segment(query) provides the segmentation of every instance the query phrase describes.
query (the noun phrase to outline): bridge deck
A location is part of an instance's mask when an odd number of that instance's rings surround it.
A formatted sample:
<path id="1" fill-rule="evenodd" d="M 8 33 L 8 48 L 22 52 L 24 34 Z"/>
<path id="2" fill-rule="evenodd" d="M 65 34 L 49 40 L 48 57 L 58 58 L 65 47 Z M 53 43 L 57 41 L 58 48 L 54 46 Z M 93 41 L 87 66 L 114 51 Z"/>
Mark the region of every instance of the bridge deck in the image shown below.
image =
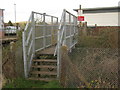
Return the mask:
<path id="1" fill-rule="evenodd" d="M 41 50 L 43 51 L 38 51 L 37 54 L 54 54 L 55 48 L 57 46 L 53 46 L 49 47 L 45 49 Z"/>

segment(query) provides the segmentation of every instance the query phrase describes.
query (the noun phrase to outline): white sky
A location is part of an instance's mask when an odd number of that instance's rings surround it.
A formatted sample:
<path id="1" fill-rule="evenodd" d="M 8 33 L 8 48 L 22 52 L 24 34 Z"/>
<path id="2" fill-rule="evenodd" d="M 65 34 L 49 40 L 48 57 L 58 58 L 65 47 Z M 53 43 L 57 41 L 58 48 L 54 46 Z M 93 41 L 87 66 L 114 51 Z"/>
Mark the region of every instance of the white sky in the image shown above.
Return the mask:
<path id="1" fill-rule="evenodd" d="M 10 20 L 13 22 L 15 21 L 14 8 L 14 2 L 16 5 L 16 20 L 19 21 L 27 21 L 30 15 L 31 11 L 34 11 L 42 13 L 47 13 L 47 14 L 59 17 L 61 17 L 62 11 L 64 9 L 66 9 L 72 13 L 76 15 L 77 13 L 72 9 L 78 9 L 80 4 L 82 5 L 82 8 L 88 8 L 103 7 L 107 7 L 118 6 L 118 3 L 120 0 L 0 0 L 0 7 L 1 9 L 5 9 L 4 14 L 4 21 L 7 22 Z"/>

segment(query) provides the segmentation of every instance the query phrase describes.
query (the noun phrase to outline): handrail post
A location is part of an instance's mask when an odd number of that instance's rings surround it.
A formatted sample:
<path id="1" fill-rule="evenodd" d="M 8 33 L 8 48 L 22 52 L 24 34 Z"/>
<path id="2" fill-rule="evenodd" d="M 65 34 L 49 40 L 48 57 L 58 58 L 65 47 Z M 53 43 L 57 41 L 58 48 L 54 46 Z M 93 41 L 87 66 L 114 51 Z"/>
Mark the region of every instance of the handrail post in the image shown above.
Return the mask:
<path id="1" fill-rule="evenodd" d="M 25 31 L 22 32 L 22 36 L 23 48 L 23 54 L 24 66 L 24 73 L 26 79 L 28 76 L 27 68 L 27 64 L 26 51 L 25 38 L 26 40 L 25 35 Z"/>
<path id="2" fill-rule="evenodd" d="M 66 10 L 64 10 L 63 23 L 64 21 L 64 38 L 63 45 L 66 45 Z"/>
<path id="3" fill-rule="evenodd" d="M 43 46 L 45 49 L 46 45 L 46 30 L 45 25 L 46 27 L 45 20 L 45 14 L 47 13 L 43 13 L 43 21 L 44 25 L 43 34 L 44 38 L 43 39 Z"/>
<path id="4" fill-rule="evenodd" d="M 35 54 L 35 25 L 34 16 L 34 12 L 32 12 L 32 34 L 33 46 L 33 54 Z"/>
<path id="5" fill-rule="evenodd" d="M 57 78 L 59 79 L 60 74 L 59 70 L 60 72 L 60 64 L 59 66 L 60 62 L 60 41 L 59 43 L 60 39 L 60 30 L 58 30 L 58 35 L 57 42 L 58 46 L 57 44 L 57 51 L 58 49 L 57 54 Z"/>
<path id="6" fill-rule="evenodd" d="M 51 26 L 52 24 L 51 29 L 51 45 L 55 44 L 54 43 L 54 38 L 53 25 L 53 16 L 51 16 Z"/>
<path id="7" fill-rule="evenodd" d="M 71 31 L 72 31 L 71 19 L 71 15 L 69 13 L 69 19 L 70 27 L 69 25 L 70 30 L 70 44 L 69 42 L 70 46 L 69 45 L 70 49 L 70 53 L 71 52 L 72 40 L 72 36 L 71 35 L 72 35 Z"/>
<path id="8" fill-rule="evenodd" d="M 31 57 L 34 57 L 35 53 L 35 27 L 34 16 L 34 12 L 32 12 L 32 18 L 31 16 L 32 24 L 31 26 L 33 27 L 31 27 L 32 31 L 32 42 L 31 40 L 32 46 L 32 53 Z M 29 73 L 30 69 L 32 63 L 32 59 L 30 59 L 28 63 L 28 71 Z"/>
<path id="9" fill-rule="evenodd" d="M 26 79 L 28 77 L 29 67 L 28 57 L 27 52 L 27 48 L 26 48 L 28 44 L 27 39 L 29 39 L 25 36 L 27 36 L 27 29 L 29 25 L 30 21 L 31 23 L 32 14 L 32 12 L 30 16 L 30 17 L 27 23 L 23 32 L 22 33 L 22 37 L 23 49 L 23 53 L 24 67 L 24 74 Z"/>
<path id="10" fill-rule="evenodd" d="M 61 51 L 60 47 L 61 49 L 62 40 L 62 36 L 63 34 L 61 33 L 65 32 L 64 28 L 65 29 L 64 27 L 62 31 L 60 31 L 61 29 L 60 30 L 61 25 L 58 30 L 58 34 L 57 43 L 57 78 L 59 79 L 60 78 L 61 66 Z M 63 24 L 65 27 L 65 10 L 64 9 L 62 16 L 63 20 L 60 21 L 63 22 L 64 22 Z M 66 39 L 66 37 L 63 38 Z M 65 34 L 65 36 L 66 36 L 66 35 Z M 66 43 L 66 42 L 65 41 L 65 43 Z"/>

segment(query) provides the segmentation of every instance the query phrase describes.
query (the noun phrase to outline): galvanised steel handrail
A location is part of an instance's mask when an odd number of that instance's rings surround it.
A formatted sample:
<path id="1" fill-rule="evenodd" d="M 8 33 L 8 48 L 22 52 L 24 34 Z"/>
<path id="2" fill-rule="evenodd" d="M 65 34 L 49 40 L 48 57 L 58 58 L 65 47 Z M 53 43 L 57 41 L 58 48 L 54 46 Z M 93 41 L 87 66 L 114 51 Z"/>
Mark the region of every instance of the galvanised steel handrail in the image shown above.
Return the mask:
<path id="1" fill-rule="evenodd" d="M 28 73 L 30 70 L 31 62 L 34 56 L 34 34 L 33 36 L 34 32 L 34 13 L 32 12 L 28 21 L 22 34 L 24 35 L 22 35 L 23 39 L 22 38 L 23 42 L 23 52 L 24 66 L 24 72 L 26 79 L 28 77 Z M 32 36 L 32 40 L 31 38 Z"/>
<path id="2" fill-rule="evenodd" d="M 42 13 L 32 12 L 29 19 L 27 23 L 24 31 L 23 32 L 23 47 L 24 65 L 24 69 L 25 77 L 27 78 L 29 74 L 32 61 L 35 55 L 35 52 L 42 50 L 48 47 L 53 45 L 52 40 L 52 36 L 54 36 L 57 40 L 57 44 L 54 55 L 58 54 L 57 55 L 57 76 L 59 79 L 60 75 L 60 67 L 61 53 L 60 49 L 62 45 L 66 45 L 67 46 L 69 51 L 71 51 L 72 47 L 74 47 L 77 42 L 77 39 L 75 38 L 77 34 L 77 17 L 66 10 L 64 8 L 62 15 L 59 27 L 58 26 L 58 18 L 53 16 Z M 52 32 L 55 31 L 57 32 L 57 34 Z M 47 19 L 48 18 L 50 19 Z M 39 19 L 41 20 L 38 20 Z"/>
<path id="3" fill-rule="evenodd" d="M 24 72 L 26 79 L 29 75 L 30 69 L 32 62 L 33 57 L 34 59 L 35 53 L 36 52 L 42 50 L 48 47 L 53 45 L 52 38 L 52 36 L 57 37 L 57 34 L 52 32 L 55 31 L 57 32 L 58 26 L 58 18 L 54 16 L 48 15 L 44 13 L 32 12 L 29 19 L 27 23 L 24 31 L 23 32 L 23 49 L 24 65 Z M 40 21 L 39 22 L 36 20 L 40 19 Z M 38 18 L 41 17 L 43 18 Z"/>
<path id="4" fill-rule="evenodd" d="M 60 76 L 60 72 L 61 68 L 60 70 L 61 58 L 61 49 L 60 49 L 62 45 L 63 47 L 63 45 L 67 46 L 69 51 L 71 51 L 71 50 L 75 45 L 77 42 L 77 38 L 75 38 L 78 34 L 77 21 L 77 17 L 66 10 L 64 8 L 62 15 L 59 27 L 58 34 L 57 44 L 54 55 L 58 54 L 57 55 L 57 78 L 61 77 Z M 68 35 L 67 37 L 67 33 L 71 33 Z"/>
<path id="5" fill-rule="evenodd" d="M 59 47 L 60 42 L 61 43 L 63 35 L 64 29 L 62 31 L 62 27 L 64 23 L 63 21 L 64 17 L 63 19 L 64 15 L 64 13 L 63 11 L 59 25 L 58 31 L 57 34 L 57 45 L 55 49 L 54 56 L 57 54 L 57 51 Z M 63 26 L 63 28 L 64 28 L 64 27 Z M 60 38 L 61 38 L 61 39 L 60 40 Z"/>

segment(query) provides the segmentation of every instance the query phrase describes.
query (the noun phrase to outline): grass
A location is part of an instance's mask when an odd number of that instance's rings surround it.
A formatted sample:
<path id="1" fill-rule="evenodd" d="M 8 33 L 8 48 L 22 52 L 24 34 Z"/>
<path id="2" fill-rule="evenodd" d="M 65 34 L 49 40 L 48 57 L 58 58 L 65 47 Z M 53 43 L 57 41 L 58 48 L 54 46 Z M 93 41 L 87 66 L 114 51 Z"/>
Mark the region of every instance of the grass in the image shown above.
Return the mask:
<path id="1" fill-rule="evenodd" d="M 118 41 L 117 32 L 112 32 L 114 33 L 107 33 L 106 35 L 96 36 L 80 36 L 79 38 L 79 42 L 77 46 L 80 47 L 81 47 L 85 48 L 83 47 L 88 48 L 117 48 L 118 46 Z"/>
<path id="2" fill-rule="evenodd" d="M 77 46 L 79 47 L 83 47 L 96 48 L 100 48 L 101 47 L 103 42 L 104 42 L 104 39 L 100 37 L 96 37 L 86 36 L 81 36 L 80 39 L 79 43 L 80 42 Z"/>
<path id="3" fill-rule="evenodd" d="M 92 31 L 94 34 L 91 33 L 90 35 L 88 31 L 88 34 L 87 36 L 82 35 L 82 32 L 80 36 L 78 36 L 78 41 L 79 41 L 78 45 L 79 47 L 92 48 L 118 48 L 118 37 L 119 29 L 116 27 L 108 27 L 104 28 L 100 28 L 94 29 L 90 28 L 92 30 L 89 30 L 89 27 L 88 30 L 89 31 Z"/>
<path id="4" fill-rule="evenodd" d="M 23 78 L 18 78 L 11 81 L 11 82 L 6 84 L 3 88 L 61 88 L 61 87 L 58 81 L 52 81 L 48 82 L 38 81 L 31 80 L 27 80 Z"/>

